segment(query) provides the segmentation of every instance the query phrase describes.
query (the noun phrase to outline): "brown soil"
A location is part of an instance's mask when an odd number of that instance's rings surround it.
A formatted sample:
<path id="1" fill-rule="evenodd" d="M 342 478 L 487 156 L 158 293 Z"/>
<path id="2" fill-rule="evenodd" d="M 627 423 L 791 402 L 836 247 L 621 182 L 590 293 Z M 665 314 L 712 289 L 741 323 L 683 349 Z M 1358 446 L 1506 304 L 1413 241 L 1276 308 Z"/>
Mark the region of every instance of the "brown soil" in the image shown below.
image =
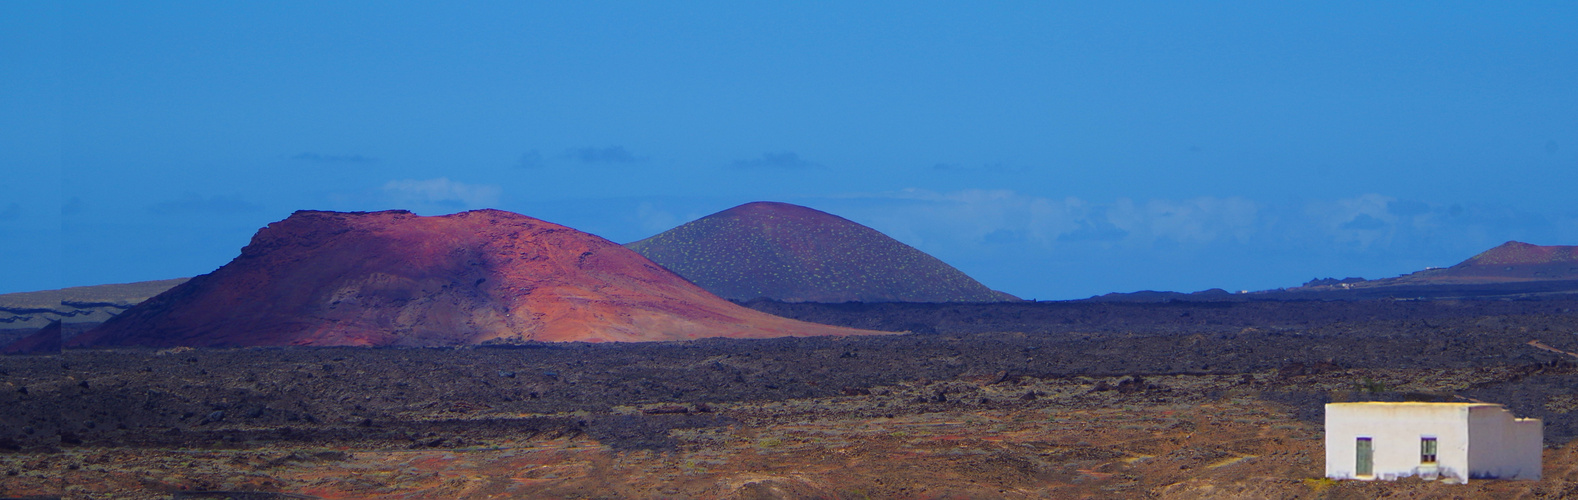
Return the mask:
<path id="1" fill-rule="evenodd" d="M 11 495 L 63 493 L 72 498 L 164 498 L 184 491 L 279 492 L 323 498 L 1219 498 L 1566 498 L 1578 493 L 1578 447 L 1552 447 L 1545 452 L 1545 478 L 1540 482 L 1476 481 L 1464 486 L 1412 481 L 1389 483 L 1332 482 L 1322 479 L 1319 423 L 1298 419 L 1288 407 L 1259 397 L 1263 392 L 1295 387 L 1344 393 L 1359 376 L 1400 382 L 1399 390 L 1436 391 L 1451 383 L 1474 383 L 1474 378 L 1421 370 L 1345 371 L 1289 376 L 1277 372 L 1143 377 L 965 378 L 865 387 L 846 396 L 704 404 L 648 403 L 616 406 L 601 412 L 521 414 L 493 409 L 432 409 L 396 423 L 304 425 L 294 439 L 258 439 L 276 428 L 218 421 L 162 445 L 68 446 L 59 454 L 0 454 L 0 468 L 17 473 L 0 482 Z M 628 440 L 646 427 L 663 444 L 631 447 Z M 226 436 L 254 431 L 250 439 L 226 440 Z M 379 438 L 390 433 L 412 435 L 410 439 Z"/>
<path id="2" fill-rule="evenodd" d="M 0 496 L 59 495 L 75 498 L 215 498 L 281 493 L 329 498 L 1164 498 L 1561 498 L 1578 495 L 1578 410 L 1578 303 L 1557 301 L 1485 302 L 905 305 L 775 305 L 804 318 L 867 326 L 912 325 L 929 333 L 893 336 L 609 344 L 557 343 L 455 348 L 303 348 L 67 350 L 62 356 L 0 356 L 0 443 Z M 1501 403 L 1546 422 L 1545 480 L 1475 481 L 1470 484 L 1333 482 L 1321 479 L 1321 405 L 1332 400 L 1471 400 Z"/>

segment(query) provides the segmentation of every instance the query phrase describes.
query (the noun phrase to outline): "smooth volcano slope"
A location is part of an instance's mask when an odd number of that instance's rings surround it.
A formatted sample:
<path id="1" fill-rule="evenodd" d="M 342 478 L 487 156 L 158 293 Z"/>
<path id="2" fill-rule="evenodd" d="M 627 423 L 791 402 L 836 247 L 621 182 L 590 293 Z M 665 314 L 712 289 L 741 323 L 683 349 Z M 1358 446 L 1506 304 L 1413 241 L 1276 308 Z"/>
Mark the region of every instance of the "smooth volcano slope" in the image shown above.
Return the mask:
<path id="1" fill-rule="evenodd" d="M 1364 280 L 1359 278 L 1314 280 L 1301 287 L 1248 294 L 1245 298 L 1348 299 L 1379 298 L 1482 298 L 1497 297 L 1508 298 L 1546 296 L 1578 293 L 1578 246 L 1542 246 L 1510 241 L 1450 267 L 1429 269 L 1391 278 Z"/>
<path id="2" fill-rule="evenodd" d="M 0 354 L 40 354 L 59 353 L 62 346 L 63 330 L 61 322 L 57 320 L 50 322 L 47 326 L 32 334 L 22 338 L 0 349 Z"/>
<path id="3" fill-rule="evenodd" d="M 140 304 L 68 342 L 68 346 L 276 346 L 281 345 L 440 346 L 499 341 L 655 341 L 718 337 L 749 338 L 880 333 L 799 322 L 742 308 L 710 294 L 631 251 L 599 237 L 517 214 L 492 209 L 424 218 L 405 211 L 354 213 L 302 211 L 260 230 L 235 260 L 209 274 L 197 277 Z"/>
<path id="4" fill-rule="evenodd" d="M 1443 277 L 1476 278 L 1496 280 L 1523 280 L 1578 279 L 1578 246 L 1542 246 L 1514 241 L 1509 242 L 1477 255 L 1457 265 L 1442 270 L 1434 275 Z"/>
<path id="5" fill-rule="evenodd" d="M 721 297 L 738 300 L 765 298 L 786 301 L 823 302 L 974 302 L 1017 301 L 1016 297 L 992 290 L 940 260 L 867 227 L 821 211 L 786 203 L 756 202 L 731 208 L 626 246 Z"/>
<path id="6" fill-rule="evenodd" d="M 1578 280 L 1578 246 L 1542 246 L 1514 241 L 1510 241 L 1481 253 L 1451 267 L 1425 270 L 1393 278 L 1370 281 L 1353 286 L 1431 285 L 1445 284 L 1466 285 L 1564 280 Z"/>

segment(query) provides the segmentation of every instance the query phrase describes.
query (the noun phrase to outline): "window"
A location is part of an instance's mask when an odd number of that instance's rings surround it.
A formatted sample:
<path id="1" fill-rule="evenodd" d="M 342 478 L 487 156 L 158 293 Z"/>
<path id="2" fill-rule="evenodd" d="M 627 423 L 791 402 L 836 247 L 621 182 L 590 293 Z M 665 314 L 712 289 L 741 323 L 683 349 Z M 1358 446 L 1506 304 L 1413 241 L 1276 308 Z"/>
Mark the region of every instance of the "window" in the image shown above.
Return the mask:
<path id="1" fill-rule="evenodd" d="M 1437 462 L 1437 438 L 1433 437 L 1421 437 L 1421 456 L 1420 460 L 1422 464 L 1433 464 Z"/>

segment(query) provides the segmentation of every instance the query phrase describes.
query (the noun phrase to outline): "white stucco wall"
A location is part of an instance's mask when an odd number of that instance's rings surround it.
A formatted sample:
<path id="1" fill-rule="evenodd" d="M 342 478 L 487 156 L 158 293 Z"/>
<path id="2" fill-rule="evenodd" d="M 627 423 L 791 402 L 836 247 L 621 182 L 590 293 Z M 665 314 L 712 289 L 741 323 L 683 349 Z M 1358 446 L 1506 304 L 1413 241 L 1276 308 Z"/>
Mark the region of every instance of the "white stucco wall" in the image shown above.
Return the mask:
<path id="1" fill-rule="evenodd" d="M 1468 404 L 1412 403 L 1334 403 L 1326 405 L 1326 477 L 1341 479 L 1378 479 L 1387 480 L 1416 475 L 1432 475 L 1464 481 L 1468 479 Z M 1374 475 L 1361 477 L 1356 474 L 1356 440 L 1360 437 L 1372 438 Z M 1420 462 L 1420 437 L 1435 437 L 1437 441 L 1437 461 L 1433 468 Z"/>
<path id="2" fill-rule="evenodd" d="M 1471 478 L 1538 479 L 1543 441 L 1542 429 L 1537 419 L 1516 419 L 1500 405 L 1476 403 L 1334 403 L 1326 405 L 1326 476 L 1335 479 L 1390 480 L 1413 475 L 1466 482 Z M 1373 451 L 1373 475 L 1357 476 L 1357 440 L 1361 437 L 1370 437 Z M 1437 439 L 1437 460 L 1434 465 L 1421 463 L 1420 442 L 1425 436 Z"/>
<path id="3" fill-rule="evenodd" d="M 1541 478 L 1543 469 L 1542 458 L 1544 449 L 1543 430 L 1543 422 L 1538 419 L 1528 418 L 1514 419 L 1514 427 L 1518 429 L 1517 436 L 1518 449 L 1508 454 L 1517 461 L 1519 472 L 1515 475 L 1506 477 L 1510 479 L 1537 480 Z"/>
<path id="4" fill-rule="evenodd" d="M 1543 447 L 1543 429 L 1540 421 L 1533 419 L 1516 419 L 1510 412 L 1499 406 L 1472 407 L 1469 416 L 1469 425 L 1471 440 L 1469 451 L 1469 473 L 1471 478 L 1498 479 L 1539 479 L 1541 470 L 1540 453 Z"/>

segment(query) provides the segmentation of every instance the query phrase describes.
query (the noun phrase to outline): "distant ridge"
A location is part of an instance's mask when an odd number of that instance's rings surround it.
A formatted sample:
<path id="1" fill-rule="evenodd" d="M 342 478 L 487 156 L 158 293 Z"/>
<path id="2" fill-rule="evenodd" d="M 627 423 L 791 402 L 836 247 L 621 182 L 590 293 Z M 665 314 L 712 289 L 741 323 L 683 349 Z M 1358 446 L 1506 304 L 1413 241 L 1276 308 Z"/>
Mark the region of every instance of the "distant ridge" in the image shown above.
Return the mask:
<path id="1" fill-rule="evenodd" d="M 1543 246 L 1514 241 L 1510 241 L 1449 267 L 1428 269 L 1396 277 L 1370 280 L 1356 277 L 1313 279 L 1298 287 L 1237 293 L 1214 289 L 1191 293 L 1145 291 L 1129 293 L 1111 293 L 1082 300 L 1090 302 L 1223 302 L 1303 300 L 1431 300 L 1532 298 L 1578 296 L 1578 246 Z"/>
<path id="2" fill-rule="evenodd" d="M 211 273 L 193 278 L 68 341 L 66 346 L 178 346 L 211 347 L 305 345 L 400 346 L 444 346 L 523 341 L 663 341 L 715 337 L 750 338 L 881 333 L 800 322 L 745 309 L 710 294 L 622 246 L 587 233 L 510 212 L 481 210 L 426 218 L 406 211 L 350 212 L 301 211 L 261 229 L 234 260 Z"/>
<path id="3" fill-rule="evenodd" d="M 1509 241 L 1449 267 L 1428 269 L 1396 277 L 1373 280 L 1350 278 L 1343 280 L 1314 280 L 1295 290 L 1356 289 L 1400 286 L 1479 285 L 1578 280 L 1578 246 L 1543 246 L 1514 241 Z"/>
<path id="4" fill-rule="evenodd" d="M 74 287 L 52 290 L 0 294 L 0 328 L 41 328 L 53 321 L 63 321 L 69 323 L 100 323 L 141 302 L 183 282 L 189 278 L 177 278 L 164 280 Z"/>
<path id="5" fill-rule="evenodd" d="M 843 218 L 803 206 L 773 202 L 752 202 L 719 212 L 626 246 L 721 297 L 742 301 L 762 298 L 795 302 L 977 302 L 1018 301 L 1014 296 L 988 288 L 948 264 L 870 228 Z"/>
<path id="6" fill-rule="evenodd" d="M 1453 267 L 1453 269 L 1490 266 L 1538 266 L 1567 264 L 1578 265 L 1578 246 L 1543 246 L 1514 241 L 1510 241 L 1501 245 L 1481 253 Z"/>
<path id="7" fill-rule="evenodd" d="M 1294 288 L 1253 292 L 1243 297 L 1254 299 L 1333 299 L 1344 300 L 1394 298 L 1412 299 L 1495 298 L 1539 297 L 1578 294 L 1578 246 L 1543 246 L 1514 241 L 1509 241 L 1449 267 L 1427 269 L 1395 277 L 1370 280 L 1360 278 L 1316 279 Z"/>
<path id="8" fill-rule="evenodd" d="M 23 354 L 58 354 L 62 347 L 62 336 L 63 330 L 61 321 L 56 320 L 34 333 L 9 344 L 0 349 L 0 354 L 14 355 Z"/>
<path id="9" fill-rule="evenodd" d="M 1123 302 L 1146 303 L 1181 301 L 1203 302 L 1233 300 L 1235 294 L 1219 288 L 1188 293 L 1146 290 L 1126 293 L 1115 292 L 1083 299 L 1088 302 Z"/>

